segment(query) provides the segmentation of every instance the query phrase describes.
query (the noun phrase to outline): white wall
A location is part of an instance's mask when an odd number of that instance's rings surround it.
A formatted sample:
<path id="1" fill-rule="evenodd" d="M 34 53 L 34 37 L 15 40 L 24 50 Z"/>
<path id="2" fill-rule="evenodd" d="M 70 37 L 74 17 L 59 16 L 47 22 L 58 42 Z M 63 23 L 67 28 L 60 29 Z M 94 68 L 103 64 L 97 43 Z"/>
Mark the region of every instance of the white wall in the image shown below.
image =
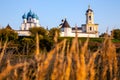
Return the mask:
<path id="1" fill-rule="evenodd" d="M 98 33 L 94 34 L 90 33 L 77 33 L 78 38 L 79 37 L 99 37 Z M 64 32 L 61 32 L 60 35 L 60 37 L 74 37 L 77 35 L 75 33 L 70 33 L 67 35 L 66 36 Z"/>
<path id="2" fill-rule="evenodd" d="M 18 36 L 30 36 L 30 32 L 28 31 L 16 30 L 16 31 L 18 34 Z"/>
<path id="3" fill-rule="evenodd" d="M 64 36 L 69 36 L 71 34 L 72 30 L 71 28 L 64 28 L 64 33 L 65 31 Z"/>

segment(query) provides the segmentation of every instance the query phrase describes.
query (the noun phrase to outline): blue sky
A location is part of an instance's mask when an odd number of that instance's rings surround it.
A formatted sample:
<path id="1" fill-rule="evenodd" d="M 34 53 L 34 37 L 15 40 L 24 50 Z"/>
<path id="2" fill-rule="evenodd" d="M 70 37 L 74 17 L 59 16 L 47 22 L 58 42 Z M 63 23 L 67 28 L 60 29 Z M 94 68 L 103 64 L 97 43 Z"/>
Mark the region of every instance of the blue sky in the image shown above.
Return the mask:
<path id="1" fill-rule="evenodd" d="M 101 33 L 106 31 L 106 30 L 108 26 L 109 30 L 113 29 L 114 28 L 120 28 L 120 0 L 1 0 L 0 3 L 0 26 L 5 27 L 8 23 L 14 29 L 18 30 L 20 28 L 22 21 L 22 16 L 23 14 L 28 12 L 30 9 L 38 15 L 40 20 L 40 24 L 45 27 L 48 26 L 49 28 L 56 27 L 60 24 L 62 19 L 67 18 L 68 21 L 72 28 L 76 24 L 79 26 L 81 26 L 81 24 L 84 24 L 86 20 L 85 13 L 88 8 L 88 5 L 91 5 L 92 10 L 93 9 L 95 16 L 95 23 L 98 23 L 99 25 L 99 32 Z"/>

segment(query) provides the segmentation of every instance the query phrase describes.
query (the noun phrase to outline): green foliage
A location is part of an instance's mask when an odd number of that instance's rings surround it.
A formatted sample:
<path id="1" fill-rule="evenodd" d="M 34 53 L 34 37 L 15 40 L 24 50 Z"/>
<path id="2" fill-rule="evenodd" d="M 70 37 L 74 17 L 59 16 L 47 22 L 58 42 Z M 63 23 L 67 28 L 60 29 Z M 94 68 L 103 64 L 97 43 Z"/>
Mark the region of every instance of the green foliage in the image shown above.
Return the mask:
<path id="1" fill-rule="evenodd" d="M 0 39 L 2 39 L 2 41 L 6 41 L 6 40 L 10 41 L 14 41 L 14 40 L 18 39 L 18 35 L 14 30 L 6 28 L 2 29 L 0 29 Z"/>
<path id="2" fill-rule="evenodd" d="M 31 33 L 31 35 L 35 36 L 37 32 L 39 34 L 37 35 L 46 36 L 48 34 L 47 30 L 42 27 L 32 27 L 34 28 L 30 28 L 29 30 Z"/>
<path id="3" fill-rule="evenodd" d="M 98 37 L 104 37 L 105 38 L 107 36 L 111 36 L 107 33 L 103 33 Z"/>
<path id="4" fill-rule="evenodd" d="M 89 38 L 89 42 L 101 42 L 99 43 L 103 42 L 104 38 Z M 60 36 L 59 41 L 61 41 L 64 39 L 68 39 L 66 40 L 72 41 L 74 37 L 61 37 Z M 77 39 L 80 40 L 82 42 L 84 42 L 88 39 L 86 38 L 82 37 Z"/>
<path id="5" fill-rule="evenodd" d="M 44 51 L 48 52 L 46 51 L 50 51 L 53 45 L 53 38 L 49 37 L 48 35 L 48 31 L 45 29 L 41 27 L 33 27 L 35 28 L 30 28 L 31 36 L 29 37 L 19 37 L 20 44 L 19 48 L 19 52 L 21 49 L 21 53 L 25 52 L 23 53 L 29 53 L 30 54 L 34 52 L 35 52 L 36 48 L 36 36 L 35 38 L 36 34 L 37 33 L 38 33 L 39 41 L 40 51 L 44 52 Z"/>
<path id="6" fill-rule="evenodd" d="M 32 37 L 19 37 L 19 38 L 18 42 L 19 40 L 18 45 L 19 43 L 18 49 L 19 53 L 28 54 L 33 54 L 35 51 L 35 40 L 32 39 Z"/>
<path id="7" fill-rule="evenodd" d="M 51 28 L 49 31 L 49 36 L 53 38 L 55 37 L 55 33 L 57 32 L 58 36 L 60 36 L 59 32 L 60 34 L 60 29 L 56 28 Z"/>
<path id="8" fill-rule="evenodd" d="M 90 38 L 90 42 L 96 42 L 100 43 L 104 41 L 104 38 Z"/>
<path id="9" fill-rule="evenodd" d="M 112 39 L 112 42 L 117 43 L 115 42 L 120 42 L 120 39 Z"/>
<path id="10" fill-rule="evenodd" d="M 40 50 L 47 51 L 47 52 L 51 50 L 53 45 L 54 44 L 53 39 L 52 39 L 48 37 L 44 37 L 43 39 L 40 39 L 40 44 L 39 42 L 40 48 Z"/>
<path id="11" fill-rule="evenodd" d="M 113 33 L 113 38 L 118 39 L 120 39 L 120 29 L 115 29 L 111 32 Z"/>

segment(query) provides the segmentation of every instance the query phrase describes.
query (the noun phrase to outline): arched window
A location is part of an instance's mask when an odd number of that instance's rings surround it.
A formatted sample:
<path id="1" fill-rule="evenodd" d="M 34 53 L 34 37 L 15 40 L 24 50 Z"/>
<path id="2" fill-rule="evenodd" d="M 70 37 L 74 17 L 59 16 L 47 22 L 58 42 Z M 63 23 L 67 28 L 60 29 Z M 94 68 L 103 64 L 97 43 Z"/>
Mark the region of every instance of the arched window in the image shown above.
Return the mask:
<path id="1" fill-rule="evenodd" d="M 88 28 L 91 30 L 89 31 L 92 31 L 92 27 Z"/>
<path id="2" fill-rule="evenodd" d="M 89 20 L 91 20 L 91 16 L 89 16 Z"/>
<path id="3" fill-rule="evenodd" d="M 29 19 L 30 23 L 32 19 L 30 17 Z"/>
<path id="4" fill-rule="evenodd" d="M 28 19 L 28 22 L 32 23 L 30 22 L 32 22 L 32 18 L 30 16 Z"/>

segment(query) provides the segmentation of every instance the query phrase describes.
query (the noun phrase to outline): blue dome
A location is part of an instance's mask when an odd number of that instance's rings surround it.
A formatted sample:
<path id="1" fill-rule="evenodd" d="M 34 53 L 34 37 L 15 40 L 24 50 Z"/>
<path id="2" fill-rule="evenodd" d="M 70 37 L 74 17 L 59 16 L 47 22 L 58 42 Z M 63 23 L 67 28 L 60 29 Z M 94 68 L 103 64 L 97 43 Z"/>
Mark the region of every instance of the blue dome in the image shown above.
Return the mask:
<path id="1" fill-rule="evenodd" d="M 25 13 L 22 17 L 24 19 L 28 18 L 27 17 Z"/>
<path id="2" fill-rule="evenodd" d="M 39 18 L 36 14 L 36 19 L 39 20 Z"/>
<path id="3" fill-rule="evenodd" d="M 32 18 L 36 18 L 35 12 L 34 14 L 33 12 Z"/>
<path id="4" fill-rule="evenodd" d="M 30 10 L 27 15 L 27 19 L 29 17 L 32 17 L 33 14 L 31 10 Z"/>

